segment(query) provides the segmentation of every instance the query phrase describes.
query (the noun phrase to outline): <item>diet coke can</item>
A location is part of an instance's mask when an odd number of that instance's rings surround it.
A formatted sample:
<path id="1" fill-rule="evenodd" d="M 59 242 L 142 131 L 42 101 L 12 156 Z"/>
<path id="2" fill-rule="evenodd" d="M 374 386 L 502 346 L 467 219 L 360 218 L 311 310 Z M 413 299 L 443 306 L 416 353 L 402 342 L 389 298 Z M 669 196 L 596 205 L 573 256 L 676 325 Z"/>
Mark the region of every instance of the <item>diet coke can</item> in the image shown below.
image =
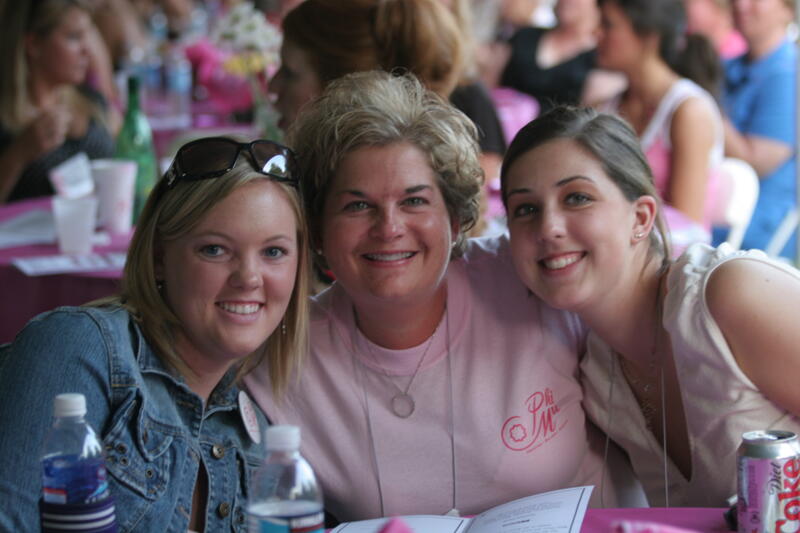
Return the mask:
<path id="1" fill-rule="evenodd" d="M 800 441 L 794 432 L 775 430 L 745 432 L 738 453 L 738 495 L 737 512 L 739 533 L 763 533 L 792 532 L 800 530 Z"/>

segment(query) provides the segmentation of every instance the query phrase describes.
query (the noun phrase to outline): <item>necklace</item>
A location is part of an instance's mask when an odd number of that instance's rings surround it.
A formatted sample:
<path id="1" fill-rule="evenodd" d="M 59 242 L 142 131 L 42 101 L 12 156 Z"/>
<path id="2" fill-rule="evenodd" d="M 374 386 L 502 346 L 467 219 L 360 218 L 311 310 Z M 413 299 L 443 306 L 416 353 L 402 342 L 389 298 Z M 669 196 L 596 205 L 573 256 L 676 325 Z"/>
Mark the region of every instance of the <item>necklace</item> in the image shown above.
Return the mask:
<path id="1" fill-rule="evenodd" d="M 617 353 L 618 358 L 623 377 L 627 380 L 639 404 L 647 428 L 652 432 L 654 428 L 654 422 L 655 416 L 659 409 L 657 405 L 661 391 L 659 385 L 660 378 L 663 374 L 663 368 L 656 364 L 658 347 L 654 346 L 650 361 L 646 372 L 639 372 L 633 368 L 628 360 Z"/>
<path id="2" fill-rule="evenodd" d="M 654 308 L 655 320 L 653 331 L 653 343 L 646 371 L 642 371 L 633 366 L 631 362 L 616 351 L 614 353 L 619 363 L 623 376 L 628 383 L 639 405 L 648 429 L 652 432 L 654 428 L 655 413 L 660 412 L 663 417 L 665 405 L 663 397 L 665 393 L 663 384 L 664 380 L 663 358 L 660 351 L 663 314 L 661 298 L 664 273 L 659 274 L 656 286 L 656 295 Z M 657 404 L 660 400 L 660 410 Z"/>
<path id="3" fill-rule="evenodd" d="M 450 354 L 449 313 L 445 306 L 445 323 L 446 347 L 448 394 L 448 418 L 447 425 L 450 444 L 451 458 L 452 502 L 452 507 L 446 514 L 450 516 L 459 516 L 460 514 L 456 506 L 457 497 L 456 478 L 455 426 L 453 409 L 454 401 L 453 394 L 452 361 Z M 380 517 L 386 516 L 382 481 L 374 437 L 370 411 L 370 401 L 365 384 L 364 365 L 360 363 L 355 365 L 359 370 L 359 376 L 363 397 L 363 404 L 370 447 L 372 465 L 376 478 L 377 489 L 380 505 Z M 425 352 L 426 353 L 431 344 L 430 340 Z M 355 364 L 355 353 L 352 357 Z M 417 370 L 422 365 L 418 363 Z M 435 335 L 435 331 L 431 338 Z"/>
<path id="4" fill-rule="evenodd" d="M 647 378 L 654 378 L 658 376 L 657 381 L 653 380 L 643 381 L 630 370 L 627 360 L 616 351 L 612 349 L 613 356 L 610 361 L 611 365 L 607 406 L 606 427 L 606 436 L 601 484 L 601 506 L 604 506 L 603 499 L 605 477 L 610 441 L 611 410 L 616 372 L 617 362 L 623 374 L 623 378 L 627 380 L 633 392 L 633 387 L 641 388 L 642 394 L 638 395 L 634 393 L 634 397 L 639 404 L 646 425 L 649 431 L 653 433 L 655 415 L 657 411 L 656 404 L 656 398 L 660 400 L 662 453 L 665 507 L 669 507 L 669 491 L 667 459 L 668 455 L 667 446 L 665 386 L 663 359 L 657 362 L 663 326 L 662 290 L 663 280 L 669 270 L 663 270 L 659 275 L 657 286 L 655 305 L 656 320 L 654 326 L 653 334 L 654 342 L 648 366 Z M 660 391 L 655 392 L 654 381 L 658 384 Z"/>
<path id="5" fill-rule="evenodd" d="M 393 413 L 400 418 L 407 418 L 411 416 L 415 409 L 415 402 L 409 391 L 424 361 L 438 331 L 439 327 L 438 325 L 428 340 L 422 355 L 419 359 L 412 375 L 405 388 L 401 389 L 386 370 L 380 363 L 373 350 L 371 343 L 367 342 L 368 351 L 373 361 L 387 379 L 397 390 L 390 402 L 390 406 Z"/>

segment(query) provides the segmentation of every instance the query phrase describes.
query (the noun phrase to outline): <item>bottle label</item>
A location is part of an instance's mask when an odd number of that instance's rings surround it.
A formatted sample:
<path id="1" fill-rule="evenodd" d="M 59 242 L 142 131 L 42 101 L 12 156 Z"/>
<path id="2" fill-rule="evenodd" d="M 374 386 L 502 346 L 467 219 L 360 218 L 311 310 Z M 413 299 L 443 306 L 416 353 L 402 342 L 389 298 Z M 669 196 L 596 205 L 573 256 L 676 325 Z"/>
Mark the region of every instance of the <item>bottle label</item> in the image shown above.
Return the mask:
<path id="1" fill-rule="evenodd" d="M 61 504 L 47 503 L 40 500 L 39 504 L 42 533 L 88 532 L 97 533 L 117 533 L 118 529 L 115 514 L 115 505 L 113 497 L 109 496 L 106 500 L 89 504 Z"/>
<path id="2" fill-rule="evenodd" d="M 252 527 L 250 529 L 251 533 L 324 533 L 324 512 L 315 512 L 310 514 L 289 516 L 253 517 Z"/>
<path id="3" fill-rule="evenodd" d="M 70 504 L 99 502 L 107 498 L 109 494 L 106 468 L 103 457 L 81 458 L 76 454 L 51 456 L 43 459 L 43 498 L 45 502 L 50 503 Z"/>

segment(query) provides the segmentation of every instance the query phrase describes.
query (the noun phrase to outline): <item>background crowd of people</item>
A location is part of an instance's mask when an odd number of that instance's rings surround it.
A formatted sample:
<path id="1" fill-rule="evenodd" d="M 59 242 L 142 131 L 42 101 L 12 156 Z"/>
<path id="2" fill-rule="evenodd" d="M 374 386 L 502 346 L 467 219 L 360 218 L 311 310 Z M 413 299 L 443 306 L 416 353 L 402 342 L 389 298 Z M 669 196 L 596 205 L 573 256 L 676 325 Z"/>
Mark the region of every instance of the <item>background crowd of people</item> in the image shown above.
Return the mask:
<path id="1" fill-rule="evenodd" d="M 749 164 L 760 178 L 760 195 L 742 247 L 766 249 L 780 225 L 796 207 L 794 176 L 795 47 L 791 45 L 793 12 L 790 0 L 657 0 L 653 2 L 574 0 L 414 0 L 402 3 L 354 0 L 347 2 L 261 0 L 255 5 L 282 34 L 283 44 L 279 62 L 268 68 L 262 89 L 269 91 L 284 130 L 290 126 L 299 110 L 332 80 L 352 71 L 407 69 L 467 114 L 478 126 L 482 165 L 490 188 L 510 138 L 501 119 L 515 110 L 498 110 L 492 91 L 501 86 L 535 98 L 540 114 L 559 104 L 580 104 L 619 114 L 635 127 L 653 169 L 658 192 L 669 205 L 708 231 L 727 194 L 720 177 L 723 158 L 736 158 Z M 6 201 L 53 193 L 46 173 L 80 150 L 95 158 L 111 155 L 124 104 L 121 79 L 175 42 L 184 47 L 203 37 L 222 13 L 232 8 L 239 0 L 50 0 L 48 2 L 0 3 L 8 23 L 0 66 L 3 72 L 0 96 L 0 157 L 5 164 L 0 179 L 0 198 Z M 486 197 L 473 237 L 486 230 Z M 779 253 L 794 260 L 795 236 Z M 727 228 L 714 228 L 713 242 L 724 242 Z M 193 95 L 200 99 L 207 92 L 199 85 Z"/>

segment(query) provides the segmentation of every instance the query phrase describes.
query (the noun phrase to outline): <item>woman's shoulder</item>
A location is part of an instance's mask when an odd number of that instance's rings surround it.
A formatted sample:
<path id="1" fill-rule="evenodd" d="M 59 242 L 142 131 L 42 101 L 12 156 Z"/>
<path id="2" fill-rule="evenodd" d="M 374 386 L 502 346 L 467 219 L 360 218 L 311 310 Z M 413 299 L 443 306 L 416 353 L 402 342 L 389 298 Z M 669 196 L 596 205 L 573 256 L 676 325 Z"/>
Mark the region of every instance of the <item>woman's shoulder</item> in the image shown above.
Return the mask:
<path id="1" fill-rule="evenodd" d="M 337 346 L 343 342 L 347 350 L 351 348 L 350 343 L 355 326 L 353 306 L 354 305 L 348 294 L 339 283 L 335 282 L 330 286 L 310 299 L 310 347 L 311 359 L 316 352 L 327 353 L 331 351 L 333 346 Z"/>
<path id="2" fill-rule="evenodd" d="M 335 282 L 318 293 L 310 297 L 309 302 L 309 309 L 310 319 L 312 323 L 329 321 L 328 320 L 337 315 L 340 310 L 350 305 L 349 299 L 347 294 L 337 282 Z"/>
<path id="3" fill-rule="evenodd" d="M 717 268 L 724 263 L 736 259 L 750 259 L 765 262 L 778 263 L 774 260 L 769 258 L 766 253 L 760 250 L 736 250 L 727 243 L 723 243 L 716 247 L 702 243 L 697 243 L 688 247 L 674 262 L 670 270 L 668 278 L 668 287 L 682 279 L 690 283 L 700 281 L 707 277 Z"/>
<path id="4" fill-rule="evenodd" d="M 774 72 L 780 72 L 786 74 L 797 72 L 797 62 L 798 48 L 792 41 L 786 40 L 771 53 L 764 58 L 764 63 L 766 67 Z"/>
<path id="5" fill-rule="evenodd" d="M 657 115 L 661 114 L 661 118 L 665 123 L 670 123 L 673 117 L 682 113 L 687 116 L 705 120 L 712 117 L 708 115 L 721 116 L 718 107 L 712 95 L 695 82 L 687 78 L 681 78 L 674 82 L 661 99 L 658 106 Z"/>
<path id="6" fill-rule="evenodd" d="M 687 78 L 681 78 L 676 81 L 672 85 L 665 96 L 665 98 L 673 98 L 679 101 L 688 98 L 694 97 L 713 100 L 713 96 L 704 88 L 692 80 Z"/>
<path id="7" fill-rule="evenodd" d="M 35 317 L 19 332 L 9 349 L 14 352 L 47 354 L 52 352 L 63 353 L 80 352 L 87 358 L 92 354 L 97 354 L 113 352 L 118 354 L 122 352 L 118 347 L 132 344 L 130 324 L 131 316 L 127 310 L 117 305 L 101 307 L 61 307 L 41 314 Z"/>
<path id="8" fill-rule="evenodd" d="M 510 274 L 516 279 L 510 248 L 510 240 L 506 233 L 496 236 L 472 238 L 468 239 L 464 255 L 455 264 L 461 263 L 470 276 L 480 276 L 487 283 L 495 279 L 500 280 Z"/>
<path id="9" fill-rule="evenodd" d="M 691 309 L 698 313 L 707 313 L 708 288 L 713 279 L 724 284 L 716 283 L 716 293 L 721 286 L 729 287 L 732 292 L 742 292 L 737 289 L 737 281 L 756 274 L 758 270 L 765 268 L 772 270 L 778 269 L 793 277 L 800 279 L 800 273 L 790 266 L 771 258 L 761 250 L 736 250 L 726 243 L 713 247 L 706 244 L 698 243 L 689 247 L 672 265 L 667 276 L 667 295 L 665 301 L 665 316 L 679 317 L 682 313 Z"/>
<path id="10" fill-rule="evenodd" d="M 49 331 L 55 334 L 62 330 L 73 331 L 78 330 L 83 333 L 93 329 L 99 330 L 116 329 L 123 323 L 127 326 L 131 314 L 120 305 L 96 306 L 64 306 L 40 314 L 33 318 L 25 327 L 20 334 L 26 333 L 27 329 L 34 329 L 39 333 Z"/>
<path id="11" fill-rule="evenodd" d="M 120 307 L 97 308 L 89 307 L 62 307 L 37 316 L 22 329 L 11 344 L 4 347 L 1 372 L 7 386 L 20 387 L 26 382 L 35 383 L 44 390 L 67 390 L 77 388 L 93 396 L 97 400 L 111 394 L 112 376 L 134 366 L 134 345 L 128 335 L 129 313 Z"/>
<path id="12" fill-rule="evenodd" d="M 466 261 L 471 262 L 490 259 L 489 260 L 501 258 L 510 258 L 510 241 L 507 233 L 503 234 L 483 237 L 476 237 L 467 239 L 466 248 L 463 256 Z"/>
<path id="13" fill-rule="evenodd" d="M 519 28 L 513 35 L 510 40 L 512 44 L 522 47 L 529 46 L 536 43 L 548 30 L 547 28 L 543 28 L 531 26 Z M 530 50 L 525 50 L 526 52 L 530 52 Z"/>

